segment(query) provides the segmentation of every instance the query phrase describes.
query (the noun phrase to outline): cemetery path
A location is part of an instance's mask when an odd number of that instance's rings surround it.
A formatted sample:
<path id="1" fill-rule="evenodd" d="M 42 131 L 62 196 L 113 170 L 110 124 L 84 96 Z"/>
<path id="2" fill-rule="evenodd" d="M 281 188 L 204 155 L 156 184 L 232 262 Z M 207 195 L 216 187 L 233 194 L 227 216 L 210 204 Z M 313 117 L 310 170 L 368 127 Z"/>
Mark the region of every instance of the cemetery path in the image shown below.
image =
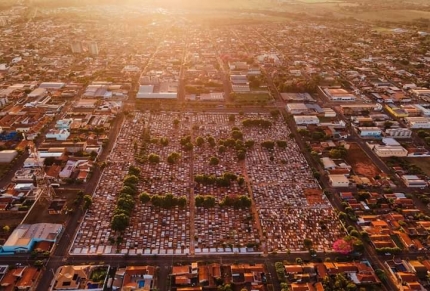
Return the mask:
<path id="1" fill-rule="evenodd" d="M 253 194 L 251 184 L 251 182 L 247 172 L 246 165 L 246 161 L 244 160 L 245 161 L 241 161 L 242 165 L 242 174 L 244 178 L 247 188 L 249 194 L 252 200 L 251 211 L 259 236 L 262 250 L 264 255 L 267 255 L 267 248 L 265 244 L 265 239 L 264 239 L 262 227 L 260 221 L 259 213 L 258 213 Z"/>
<path id="2" fill-rule="evenodd" d="M 190 254 L 193 255 L 195 254 L 195 238 L 194 240 L 195 232 L 195 205 L 194 184 L 194 151 L 191 151 L 190 158 L 190 163 L 189 192 L 190 190 L 189 195 L 190 217 Z M 192 122 L 190 125 L 190 132 L 191 140 L 194 140 L 192 125 Z"/>

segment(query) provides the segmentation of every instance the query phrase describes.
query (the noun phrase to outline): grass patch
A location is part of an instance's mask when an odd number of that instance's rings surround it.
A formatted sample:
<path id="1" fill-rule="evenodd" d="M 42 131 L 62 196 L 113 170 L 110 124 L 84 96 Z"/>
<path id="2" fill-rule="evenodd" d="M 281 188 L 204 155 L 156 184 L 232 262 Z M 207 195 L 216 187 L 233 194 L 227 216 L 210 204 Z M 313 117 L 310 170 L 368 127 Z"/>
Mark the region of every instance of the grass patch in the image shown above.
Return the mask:
<path id="1" fill-rule="evenodd" d="M 404 246 L 400 239 L 398 235 L 390 235 L 391 238 L 398 248 L 403 249 L 404 249 Z"/>
<path id="2" fill-rule="evenodd" d="M 21 223 L 22 219 L 24 218 L 26 214 L 25 212 L 7 211 L 2 211 L 0 215 L 0 227 L 7 225 L 11 228 L 11 231 L 17 226 Z"/>
<path id="3" fill-rule="evenodd" d="M 420 168 L 426 175 L 430 176 L 430 157 L 417 157 L 415 158 L 408 158 L 406 159 L 409 163 L 414 165 Z"/>
<path id="4" fill-rule="evenodd" d="M 234 102 L 244 103 L 247 102 L 256 103 L 263 102 L 267 102 L 273 99 L 271 97 L 268 93 L 254 93 L 250 92 L 252 93 L 239 93 L 235 94 L 233 98 Z"/>

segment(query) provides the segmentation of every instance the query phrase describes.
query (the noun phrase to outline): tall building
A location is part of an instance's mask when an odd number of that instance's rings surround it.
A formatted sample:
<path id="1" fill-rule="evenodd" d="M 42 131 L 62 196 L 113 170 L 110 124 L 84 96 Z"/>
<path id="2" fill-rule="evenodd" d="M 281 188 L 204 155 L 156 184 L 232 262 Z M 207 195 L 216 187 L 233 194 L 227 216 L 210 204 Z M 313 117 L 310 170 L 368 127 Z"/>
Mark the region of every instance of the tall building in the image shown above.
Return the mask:
<path id="1" fill-rule="evenodd" d="M 79 41 L 73 41 L 70 46 L 71 46 L 71 49 L 72 53 L 82 53 L 83 51 L 82 43 Z"/>
<path id="2" fill-rule="evenodd" d="M 91 55 L 98 55 L 99 53 L 99 51 L 98 46 L 96 42 L 90 42 L 88 48 Z"/>

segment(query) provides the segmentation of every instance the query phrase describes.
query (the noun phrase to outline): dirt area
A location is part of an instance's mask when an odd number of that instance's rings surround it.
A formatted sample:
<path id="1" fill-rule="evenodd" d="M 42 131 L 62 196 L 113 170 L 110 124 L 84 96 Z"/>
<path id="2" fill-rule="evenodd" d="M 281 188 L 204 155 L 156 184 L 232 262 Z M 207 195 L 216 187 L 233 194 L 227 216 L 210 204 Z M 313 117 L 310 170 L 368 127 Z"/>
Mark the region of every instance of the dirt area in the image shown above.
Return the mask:
<path id="1" fill-rule="evenodd" d="M 20 224 L 22 220 L 25 216 L 26 212 L 6 211 L 1 211 L 0 214 L 0 244 L 3 244 L 4 242 L 8 237 L 11 232 Z M 3 229 L 4 226 L 9 226 L 9 232 L 5 232 Z"/>
<path id="2" fill-rule="evenodd" d="M 25 223 L 64 223 L 66 220 L 68 215 L 64 213 L 66 209 L 74 208 L 73 202 L 74 202 L 76 195 L 79 190 L 77 189 L 55 189 L 56 194 L 54 199 L 65 199 L 66 203 L 61 214 L 49 214 L 48 209 L 51 203 L 45 200 L 39 200 L 25 220 Z"/>
<path id="3" fill-rule="evenodd" d="M 430 176 L 430 157 L 421 157 L 417 158 L 408 158 L 404 159 L 406 160 L 410 163 L 422 169 L 422 170 L 426 175 Z"/>
<path id="4" fill-rule="evenodd" d="M 10 228 L 11 230 L 21 223 L 22 219 L 25 217 L 26 213 L 26 212 L 6 211 L 1 211 L 0 214 L 0 226 L 1 228 L 6 225 L 10 226 Z"/>
<path id="5" fill-rule="evenodd" d="M 364 176 L 368 178 L 372 178 L 382 173 L 380 171 L 372 161 L 360 147 L 356 144 L 351 144 L 347 154 L 346 161 L 351 165 L 353 170 L 355 174 Z"/>

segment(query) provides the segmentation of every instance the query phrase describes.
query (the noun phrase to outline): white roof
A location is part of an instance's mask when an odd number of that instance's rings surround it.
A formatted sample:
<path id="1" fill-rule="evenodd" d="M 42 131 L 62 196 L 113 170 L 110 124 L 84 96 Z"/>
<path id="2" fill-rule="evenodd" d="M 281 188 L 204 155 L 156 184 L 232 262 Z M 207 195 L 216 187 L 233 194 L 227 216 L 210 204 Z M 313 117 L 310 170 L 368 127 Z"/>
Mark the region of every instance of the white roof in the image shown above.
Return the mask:
<path id="1" fill-rule="evenodd" d="M 140 85 L 139 88 L 139 93 L 153 93 L 154 85 Z"/>
<path id="2" fill-rule="evenodd" d="M 57 82 L 44 82 L 39 85 L 40 88 L 48 88 L 57 89 L 61 88 L 65 86 L 65 83 Z"/>
<path id="3" fill-rule="evenodd" d="M 321 160 L 324 166 L 324 168 L 336 167 L 336 166 L 335 162 L 330 158 L 328 157 L 325 157 L 321 158 Z"/>
<path id="4" fill-rule="evenodd" d="M 62 228 L 62 224 L 40 223 L 35 224 L 22 224 L 17 227 L 12 233 L 4 244 L 4 246 L 27 246 L 31 240 L 42 240 L 55 241 Z"/>
<path id="5" fill-rule="evenodd" d="M 414 175 L 403 175 L 402 178 L 406 180 L 420 180 L 420 178 L 418 176 Z"/>
<path id="6" fill-rule="evenodd" d="M 382 130 L 378 127 L 359 127 L 360 131 L 380 131 Z"/>
<path id="7" fill-rule="evenodd" d="M 340 174 L 336 174 L 334 175 L 329 175 L 329 179 L 333 182 L 340 183 L 349 183 L 349 179 L 344 175 Z"/>
<path id="8" fill-rule="evenodd" d="M 308 107 L 303 103 L 289 103 L 288 105 L 287 103 L 287 108 L 290 110 L 308 110 Z"/>
<path id="9" fill-rule="evenodd" d="M 399 144 L 394 138 L 383 138 L 382 141 L 385 145 L 390 146 L 400 146 L 400 142 Z"/>
<path id="10" fill-rule="evenodd" d="M 30 97 L 36 97 L 46 93 L 47 90 L 44 88 L 38 88 L 34 90 L 27 96 Z"/>
<path id="11" fill-rule="evenodd" d="M 319 122 L 319 118 L 317 116 L 307 115 L 302 115 L 300 116 L 294 116 L 294 118 L 297 124 L 298 123 L 299 123 L 303 121 L 312 121 L 317 123 Z"/>

